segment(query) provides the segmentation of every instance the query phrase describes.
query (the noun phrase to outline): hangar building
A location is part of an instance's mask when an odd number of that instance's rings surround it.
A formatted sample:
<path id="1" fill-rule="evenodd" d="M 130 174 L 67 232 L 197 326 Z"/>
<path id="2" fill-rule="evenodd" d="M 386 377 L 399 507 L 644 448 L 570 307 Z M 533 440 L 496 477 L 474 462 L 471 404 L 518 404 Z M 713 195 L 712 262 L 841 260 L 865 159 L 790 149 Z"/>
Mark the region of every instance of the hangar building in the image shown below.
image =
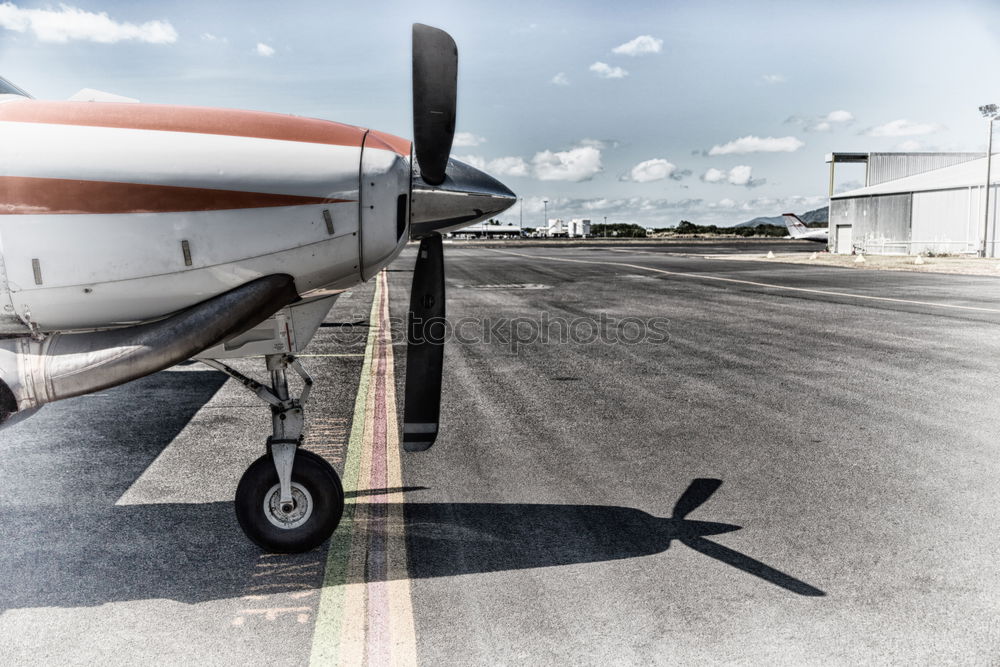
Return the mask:
<path id="1" fill-rule="evenodd" d="M 829 214 L 830 250 L 837 253 L 896 254 L 945 253 L 952 254 L 978 254 L 983 244 L 986 160 L 982 153 L 834 153 L 829 155 L 831 192 Z M 993 155 L 991 169 L 989 224 L 986 234 L 986 256 L 1000 257 L 1000 239 L 997 234 L 997 186 L 1000 179 L 1000 155 Z M 866 163 L 865 187 L 833 194 L 834 170 L 838 163 Z"/>

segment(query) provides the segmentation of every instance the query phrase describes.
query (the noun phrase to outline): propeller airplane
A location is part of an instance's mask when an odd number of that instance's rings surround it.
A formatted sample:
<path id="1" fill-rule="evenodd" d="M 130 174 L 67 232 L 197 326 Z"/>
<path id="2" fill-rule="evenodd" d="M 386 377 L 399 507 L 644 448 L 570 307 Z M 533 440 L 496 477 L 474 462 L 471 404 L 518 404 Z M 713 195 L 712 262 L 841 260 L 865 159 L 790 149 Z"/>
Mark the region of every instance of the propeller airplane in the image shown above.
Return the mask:
<path id="1" fill-rule="evenodd" d="M 40 101 L 0 78 L 0 422 L 6 427 L 34 413 L 44 404 L 113 387 L 195 358 L 239 380 L 271 407 L 273 429 L 264 454 L 246 470 L 236 490 L 235 511 L 245 535 L 268 552 L 302 552 L 318 546 L 336 530 L 345 504 L 338 473 L 322 458 L 302 448 L 304 411 L 313 382 L 294 355 L 304 349 L 342 291 L 371 278 L 396 258 L 410 239 L 420 242 L 411 293 L 403 433 L 406 451 L 427 450 L 438 436 L 443 344 L 418 335 L 420 323 L 445 316 L 442 234 L 497 214 L 515 203 L 515 194 L 491 176 L 449 157 L 455 128 L 458 56 L 454 40 L 444 31 L 416 23 L 413 27 L 413 142 L 378 131 L 326 121 L 269 113 L 120 102 Z M 271 384 L 259 383 L 225 364 L 226 359 L 263 356 Z M 304 380 L 301 396 L 289 396 L 288 369 Z"/>

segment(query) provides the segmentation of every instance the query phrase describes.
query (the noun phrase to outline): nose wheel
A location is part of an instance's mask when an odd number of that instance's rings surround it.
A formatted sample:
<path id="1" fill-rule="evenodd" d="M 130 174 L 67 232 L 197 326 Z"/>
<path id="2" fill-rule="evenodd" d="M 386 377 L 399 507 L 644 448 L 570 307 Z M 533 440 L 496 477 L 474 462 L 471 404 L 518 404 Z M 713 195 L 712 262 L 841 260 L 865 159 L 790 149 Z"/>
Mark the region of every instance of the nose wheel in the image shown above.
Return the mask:
<path id="1" fill-rule="evenodd" d="M 255 461 L 242 476 L 236 491 L 235 508 L 238 522 L 247 537 L 266 551 L 278 553 L 296 553 L 310 550 L 320 545 L 333 533 L 340 521 L 344 507 L 344 496 L 340 480 L 334 469 L 321 457 L 307 450 L 299 450 L 295 456 L 291 477 L 291 501 L 282 502 L 279 480 L 272 455 L 266 454 Z"/>
<path id="2" fill-rule="evenodd" d="M 287 355 L 268 355 L 266 359 L 273 386 L 267 387 L 216 360 L 201 360 L 206 364 L 238 380 L 271 406 L 273 433 L 267 440 L 267 454 L 254 461 L 241 478 L 236 492 L 235 507 L 238 522 L 247 537 L 266 551 L 278 553 L 297 553 L 313 549 L 329 538 L 339 523 L 344 509 L 344 494 L 339 477 L 331 465 L 317 454 L 299 448 L 303 439 L 304 410 L 312 385 L 312 380 L 294 357 Z M 302 393 L 296 400 L 289 397 L 286 371 L 290 366 L 299 374 L 304 384 Z"/>

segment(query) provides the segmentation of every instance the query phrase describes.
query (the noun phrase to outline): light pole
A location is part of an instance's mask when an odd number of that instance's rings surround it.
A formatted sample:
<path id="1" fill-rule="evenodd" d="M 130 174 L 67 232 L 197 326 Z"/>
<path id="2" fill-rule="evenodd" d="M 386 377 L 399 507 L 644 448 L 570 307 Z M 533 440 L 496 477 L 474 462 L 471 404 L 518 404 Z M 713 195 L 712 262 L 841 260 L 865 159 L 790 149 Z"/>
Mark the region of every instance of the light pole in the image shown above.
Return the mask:
<path id="1" fill-rule="evenodd" d="M 547 218 L 547 206 L 548 200 L 544 198 L 543 203 L 544 207 L 543 220 L 543 227 L 546 231 L 547 236 L 548 225 Z"/>
<path id="2" fill-rule="evenodd" d="M 993 123 L 1000 115 L 1000 107 L 995 104 L 988 104 L 979 107 L 979 111 L 987 121 L 988 133 L 988 144 L 986 158 L 986 173 L 985 192 L 983 236 L 981 250 L 981 256 L 985 258 L 988 254 L 989 205 L 990 201 L 991 158 L 992 154 Z"/>
<path id="3" fill-rule="evenodd" d="M 605 214 L 604 219 L 603 235 L 606 239 L 607 235 L 607 217 Z"/>

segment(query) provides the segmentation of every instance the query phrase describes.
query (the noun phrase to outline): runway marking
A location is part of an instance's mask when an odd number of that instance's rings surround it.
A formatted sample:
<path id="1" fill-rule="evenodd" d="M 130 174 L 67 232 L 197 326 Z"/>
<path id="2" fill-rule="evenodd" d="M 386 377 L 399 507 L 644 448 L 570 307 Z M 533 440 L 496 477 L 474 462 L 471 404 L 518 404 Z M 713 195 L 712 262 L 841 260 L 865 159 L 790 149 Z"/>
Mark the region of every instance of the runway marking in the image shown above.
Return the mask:
<path id="1" fill-rule="evenodd" d="M 242 628 L 248 632 L 281 632 L 276 626 L 305 624 L 314 618 L 318 603 L 313 599 L 317 593 L 317 585 L 324 563 L 320 553 L 306 555 L 308 562 L 298 562 L 303 556 L 261 553 L 256 561 L 240 597 L 245 606 L 237 609 L 229 624 L 232 628 Z"/>
<path id="2" fill-rule="evenodd" d="M 860 294 L 774 284 L 703 274 L 673 271 L 627 263 L 554 257 L 545 255 L 535 255 L 495 249 L 486 249 L 499 253 L 534 259 L 544 259 L 553 261 L 626 267 L 679 277 L 746 285 L 781 290 L 857 299 L 960 310 L 1000 314 L 1000 309 L 970 306 L 866 295 Z"/>
<path id="3" fill-rule="evenodd" d="M 310 664 L 371 665 L 416 665 L 415 635 L 401 499 L 396 498 L 390 505 L 388 492 L 353 495 L 346 500 L 344 518 L 330 544 L 310 660 Z M 371 313 L 371 323 L 356 401 L 343 478 L 347 490 L 387 490 L 402 488 L 391 332 L 389 322 L 387 273 L 383 272 L 378 275 Z"/>

